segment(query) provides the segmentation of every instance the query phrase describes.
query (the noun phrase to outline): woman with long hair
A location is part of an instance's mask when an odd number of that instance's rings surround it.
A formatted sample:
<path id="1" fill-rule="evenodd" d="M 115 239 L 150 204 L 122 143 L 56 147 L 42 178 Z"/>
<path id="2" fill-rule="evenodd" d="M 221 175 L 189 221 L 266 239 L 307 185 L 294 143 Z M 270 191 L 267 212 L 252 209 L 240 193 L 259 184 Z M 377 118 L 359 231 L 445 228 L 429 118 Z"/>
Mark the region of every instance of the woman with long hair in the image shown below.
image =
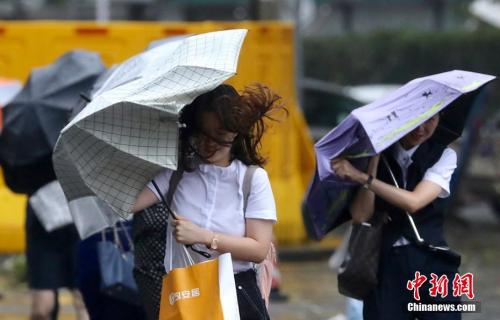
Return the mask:
<path id="1" fill-rule="evenodd" d="M 283 105 L 278 102 L 280 98 L 264 85 L 259 84 L 247 88 L 240 94 L 230 85 L 224 84 L 207 93 L 200 95 L 190 104 L 183 108 L 180 118 L 183 127 L 180 134 L 181 145 L 180 168 L 183 173 L 172 197 L 171 207 L 179 218 L 172 223 L 173 235 L 178 243 L 192 245 L 200 250 L 209 250 L 212 256 L 228 252 L 232 255 L 241 319 L 270 319 L 258 287 L 253 264 L 264 260 L 270 248 L 273 226 L 276 221 L 276 212 L 274 199 L 267 173 L 262 167 L 266 161 L 260 153 L 260 143 L 266 128 L 265 119 L 276 120 L 275 114 L 279 111 L 287 112 Z M 137 212 L 159 202 L 161 197 L 151 182 L 139 195 L 133 210 Z M 153 179 L 163 195 L 168 193 L 169 183 L 175 171 L 166 169 Z M 250 166 L 258 166 L 253 175 L 245 208 L 242 186 L 245 173 Z M 171 259 L 167 250 L 165 261 Z"/>

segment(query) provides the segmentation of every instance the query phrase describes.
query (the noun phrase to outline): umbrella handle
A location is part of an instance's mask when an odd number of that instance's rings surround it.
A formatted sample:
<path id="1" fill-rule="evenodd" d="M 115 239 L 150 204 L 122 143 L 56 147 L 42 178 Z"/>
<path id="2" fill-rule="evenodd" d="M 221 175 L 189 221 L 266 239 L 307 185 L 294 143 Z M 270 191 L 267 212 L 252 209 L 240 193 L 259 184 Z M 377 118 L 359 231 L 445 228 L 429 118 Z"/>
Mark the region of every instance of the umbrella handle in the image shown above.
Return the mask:
<path id="1" fill-rule="evenodd" d="M 425 243 L 425 241 L 420 235 L 414 220 L 407 210 L 405 212 L 411 226 L 417 242 L 421 244 Z M 394 184 L 396 188 L 400 188 L 396 179 L 393 173 L 387 160 L 384 155 L 380 155 L 386 167 L 390 174 Z"/>
<path id="2" fill-rule="evenodd" d="M 178 220 L 178 218 L 168 204 L 164 198 L 164 197 L 158 186 L 154 180 L 152 180 L 152 183 L 160 197 L 162 202 L 165 206 L 167 210 L 168 215 L 170 215 L 174 218 L 172 219 Z"/>
<path id="3" fill-rule="evenodd" d="M 168 220 L 168 215 L 171 215 L 173 219 L 178 220 L 177 216 L 175 214 L 166 201 L 163 195 L 158 186 L 154 180 L 152 180 L 152 183 L 160 197 L 162 202 L 165 206 L 168 214 L 167 217 Z M 211 258 L 210 254 L 204 251 L 196 249 L 193 245 L 186 245 L 184 246 L 199 254 L 205 257 L 206 258 Z"/>

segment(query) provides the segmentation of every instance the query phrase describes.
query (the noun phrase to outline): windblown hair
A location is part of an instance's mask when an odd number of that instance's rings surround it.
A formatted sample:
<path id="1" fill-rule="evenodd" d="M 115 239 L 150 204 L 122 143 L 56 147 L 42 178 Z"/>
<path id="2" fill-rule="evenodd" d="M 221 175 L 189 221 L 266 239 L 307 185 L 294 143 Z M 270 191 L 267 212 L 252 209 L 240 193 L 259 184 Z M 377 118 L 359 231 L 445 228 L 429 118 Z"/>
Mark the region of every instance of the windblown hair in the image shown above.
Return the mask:
<path id="1" fill-rule="evenodd" d="M 264 85 L 259 83 L 247 87 L 239 94 L 232 86 L 225 84 L 219 86 L 213 90 L 199 96 L 190 104 L 184 107 L 179 120 L 184 126 L 181 130 L 180 138 L 181 142 L 181 162 L 184 170 L 191 171 L 196 168 L 192 161 L 194 153 L 203 161 L 207 160 L 197 153 L 192 141 L 195 136 L 201 132 L 201 117 L 204 112 L 212 112 L 218 117 L 224 130 L 238 134 L 233 142 L 219 141 L 214 137 L 209 138 L 221 145 L 231 143 L 231 150 L 232 160 L 237 159 L 248 165 L 257 165 L 262 166 L 266 161 L 260 154 L 261 140 L 267 127 L 266 120 L 277 121 L 278 119 L 272 116 L 279 111 L 283 111 L 287 116 L 288 112 L 280 101 L 281 97 L 276 94 Z"/>

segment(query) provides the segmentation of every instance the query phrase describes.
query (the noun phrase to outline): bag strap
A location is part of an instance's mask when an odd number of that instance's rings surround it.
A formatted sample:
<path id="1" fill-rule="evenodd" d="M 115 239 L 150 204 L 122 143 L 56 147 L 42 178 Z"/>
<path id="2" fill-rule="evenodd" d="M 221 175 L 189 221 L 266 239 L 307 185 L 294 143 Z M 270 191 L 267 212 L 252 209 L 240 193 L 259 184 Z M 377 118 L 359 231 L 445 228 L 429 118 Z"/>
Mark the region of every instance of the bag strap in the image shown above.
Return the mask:
<path id="1" fill-rule="evenodd" d="M 422 244 L 426 241 L 421 237 L 414 221 L 413 218 L 408 211 L 405 211 L 407 217 L 412 228 L 415 238 L 418 244 Z M 392 171 L 388 162 L 384 155 L 380 155 L 393 181 L 394 185 L 396 188 L 400 188 L 398 183 L 393 172 Z"/>
<path id="2" fill-rule="evenodd" d="M 444 256 L 450 259 L 455 263 L 459 264 L 461 259 L 459 254 L 453 251 L 448 247 L 436 246 L 426 242 L 420 235 L 417 228 L 412 216 L 406 211 L 406 214 L 414 233 L 416 245 L 426 248 L 434 252 L 438 252 L 444 254 Z M 395 186 L 399 188 L 398 184 L 388 162 L 382 154 L 382 159 L 386 166 L 386 167 L 390 174 Z"/>
<path id="3" fill-rule="evenodd" d="M 251 185 L 253 176 L 258 166 L 254 165 L 250 165 L 247 169 L 244 176 L 242 188 L 243 198 L 243 209 L 245 217 L 246 217 L 246 211 L 248 203 L 248 199 L 251 191 Z"/>
<path id="4" fill-rule="evenodd" d="M 134 250 L 134 245 L 131 237 L 129 233 L 128 232 L 126 227 L 121 219 L 119 219 L 117 223 L 119 226 L 119 228 L 116 224 L 105 229 L 101 230 L 101 241 L 107 241 L 106 236 L 106 230 L 108 230 L 112 232 L 113 236 L 113 242 L 123 251 L 125 251 L 122 241 L 119 235 L 119 232 L 121 229 L 124 234 L 130 249 L 129 250 L 133 252 Z"/>
<path id="5" fill-rule="evenodd" d="M 261 295 L 265 302 L 266 308 L 270 307 L 269 306 L 269 297 L 272 285 L 272 281 L 274 266 L 275 261 L 276 263 L 276 251 L 274 246 L 272 242 L 265 259 L 261 263 L 257 264 L 253 263 L 253 267 L 257 272 L 257 281 L 258 285 Z M 251 191 L 251 186 L 253 177 L 255 172 L 258 167 L 256 164 L 248 166 L 243 179 L 242 191 L 243 195 L 243 205 L 244 215 L 246 218 L 246 211 L 248 203 L 248 199 Z"/>
<path id="6" fill-rule="evenodd" d="M 169 188 L 166 195 L 166 200 L 168 205 L 170 206 L 172 202 L 174 194 L 180 181 L 182 178 L 183 174 L 183 170 L 177 170 L 173 172 L 169 182 Z"/>

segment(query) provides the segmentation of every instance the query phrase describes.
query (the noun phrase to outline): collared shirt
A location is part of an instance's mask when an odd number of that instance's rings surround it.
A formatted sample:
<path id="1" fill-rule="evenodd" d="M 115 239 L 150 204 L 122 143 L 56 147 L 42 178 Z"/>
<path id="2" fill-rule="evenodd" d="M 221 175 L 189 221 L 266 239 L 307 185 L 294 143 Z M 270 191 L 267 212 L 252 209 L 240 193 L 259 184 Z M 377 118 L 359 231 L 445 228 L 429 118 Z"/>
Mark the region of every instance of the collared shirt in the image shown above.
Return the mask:
<path id="1" fill-rule="evenodd" d="M 240 237 L 245 236 L 245 218 L 262 219 L 276 221 L 276 212 L 275 203 L 269 179 L 266 171 L 261 168 L 257 168 L 253 176 L 246 212 L 243 212 L 243 196 L 242 185 L 247 166 L 238 160 L 234 160 L 227 168 L 209 164 L 201 164 L 198 170 L 191 172 L 185 172 L 177 187 L 171 204 L 172 210 L 201 227 L 212 231 Z M 167 192 L 170 178 L 173 171 L 167 169 L 161 173 L 154 179 L 163 194 Z M 171 270 L 172 253 L 171 240 L 171 229 L 167 229 L 167 248 L 165 256 L 165 263 L 166 271 Z M 245 271 L 253 266 L 250 262 L 233 260 L 234 272 Z M 148 187 L 160 198 L 151 182 Z M 219 254 L 215 251 L 210 251 L 213 257 Z M 207 251 L 204 247 L 199 249 Z M 202 256 L 196 255 L 199 259 Z"/>
<path id="2" fill-rule="evenodd" d="M 441 191 L 438 197 L 441 198 L 447 198 L 450 194 L 450 183 L 452 175 L 457 165 L 457 156 L 455 151 L 450 148 L 445 148 L 441 157 L 436 163 L 425 172 L 423 179 L 434 183 L 441 187 Z M 408 169 L 413 162 L 411 158 L 420 145 L 418 145 L 406 151 L 398 142 L 393 150 L 395 159 L 401 168 L 403 177 L 404 188 L 406 188 Z M 405 237 L 401 237 L 395 242 L 393 246 L 407 245 L 409 242 Z"/>

